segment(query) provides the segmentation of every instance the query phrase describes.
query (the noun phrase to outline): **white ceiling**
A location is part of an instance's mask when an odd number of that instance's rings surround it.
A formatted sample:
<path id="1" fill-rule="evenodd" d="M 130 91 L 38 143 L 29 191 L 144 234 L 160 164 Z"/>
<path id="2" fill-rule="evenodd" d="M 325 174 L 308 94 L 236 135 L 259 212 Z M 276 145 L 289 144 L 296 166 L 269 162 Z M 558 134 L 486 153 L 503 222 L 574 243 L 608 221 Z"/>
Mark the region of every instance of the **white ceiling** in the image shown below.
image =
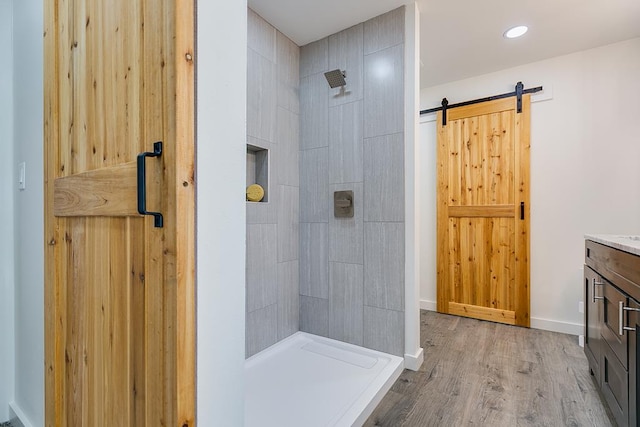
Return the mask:
<path id="1" fill-rule="evenodd" d="M 608 44 L 640 36 L 640 0 L 417 0 L 421 15 L 421 88 L 474 76 L 552 57 Z M 250 7 L 300 46 L 329 35 L 407 3 L 407 0 L 247 0 Z M 502 35 L 505 30 L 516 25 L 528 25 L 531 30 L 521 39 L 505 40 Z"/>

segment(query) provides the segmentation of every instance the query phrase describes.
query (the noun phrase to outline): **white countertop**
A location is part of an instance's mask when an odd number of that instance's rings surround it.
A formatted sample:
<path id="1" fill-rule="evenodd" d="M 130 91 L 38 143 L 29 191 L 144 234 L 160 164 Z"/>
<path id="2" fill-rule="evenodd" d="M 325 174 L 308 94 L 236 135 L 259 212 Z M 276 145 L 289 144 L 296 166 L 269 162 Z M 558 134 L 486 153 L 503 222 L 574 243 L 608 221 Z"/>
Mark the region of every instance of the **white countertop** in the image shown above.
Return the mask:
<path id="1" fill-rule="evenodd" d="M 585 234 L 585 239 L 594 241 L 598 243 L 630 253 L 640 256 L 640 236 L 636 235 L 597 235 Z"/>

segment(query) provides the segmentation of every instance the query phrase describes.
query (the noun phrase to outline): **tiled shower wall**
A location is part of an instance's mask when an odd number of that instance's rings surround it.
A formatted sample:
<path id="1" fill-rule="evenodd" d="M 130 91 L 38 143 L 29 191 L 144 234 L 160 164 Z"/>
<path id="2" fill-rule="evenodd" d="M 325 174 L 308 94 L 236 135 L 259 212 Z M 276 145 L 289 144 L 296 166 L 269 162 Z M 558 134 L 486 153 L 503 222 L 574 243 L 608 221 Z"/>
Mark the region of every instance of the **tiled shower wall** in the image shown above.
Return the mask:
<path id="1" fill-rule="evenodd" d="M 404 85 L 404 7 L 300 48 L 300 330 L 402 356 L 404 351 Z M 335 218 L 333 212 L 333 191 L 353 189 L 355 210 L 354 218 Z M 346 71 L 346 92 L 329 88 L 323 73 L 338 68 Z"/>
<path id="2" fill-rule="evenodd" d="M 299 330 L 299 162 L 299 47 L 250 9 L 248 9 L 247 144 L 268 150 L 268 202 L 247 202 L 246 294 L 247 298 L 246 341 L 246 357 L 250 356 Z"/>

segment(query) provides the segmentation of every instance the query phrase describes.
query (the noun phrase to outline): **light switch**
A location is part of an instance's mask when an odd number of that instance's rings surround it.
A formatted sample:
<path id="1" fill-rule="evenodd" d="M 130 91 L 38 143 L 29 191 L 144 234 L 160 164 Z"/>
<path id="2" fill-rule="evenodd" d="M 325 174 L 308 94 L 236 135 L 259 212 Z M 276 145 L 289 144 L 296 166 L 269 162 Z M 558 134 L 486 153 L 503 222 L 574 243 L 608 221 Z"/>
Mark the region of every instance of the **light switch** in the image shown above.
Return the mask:
<path id="1" fill-rule="evenodd" d="M 22 191 L 23 190 L 25 190 L 26 186 L 26 164 L 25 162 L 21 162 L 20 164 L 19 162 L 18 173 L 18 189 Z"/>

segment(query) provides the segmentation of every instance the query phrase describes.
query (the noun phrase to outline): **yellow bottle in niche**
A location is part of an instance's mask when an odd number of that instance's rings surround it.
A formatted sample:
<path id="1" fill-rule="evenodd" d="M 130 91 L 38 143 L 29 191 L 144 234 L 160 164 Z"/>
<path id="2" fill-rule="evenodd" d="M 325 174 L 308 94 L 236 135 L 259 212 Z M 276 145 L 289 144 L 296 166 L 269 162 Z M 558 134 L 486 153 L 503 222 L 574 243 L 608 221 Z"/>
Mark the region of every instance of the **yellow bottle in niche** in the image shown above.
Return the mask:
<path id="1" fill-rule="evenodd" d="M 263 199 L 264 195 L 264 191 L 263 187 L 258 184 L 253 184 L 249 186 L 248 185 L 246 192 L 246 197 L 247 201 L 255 202 L 259 202 Z"/>

